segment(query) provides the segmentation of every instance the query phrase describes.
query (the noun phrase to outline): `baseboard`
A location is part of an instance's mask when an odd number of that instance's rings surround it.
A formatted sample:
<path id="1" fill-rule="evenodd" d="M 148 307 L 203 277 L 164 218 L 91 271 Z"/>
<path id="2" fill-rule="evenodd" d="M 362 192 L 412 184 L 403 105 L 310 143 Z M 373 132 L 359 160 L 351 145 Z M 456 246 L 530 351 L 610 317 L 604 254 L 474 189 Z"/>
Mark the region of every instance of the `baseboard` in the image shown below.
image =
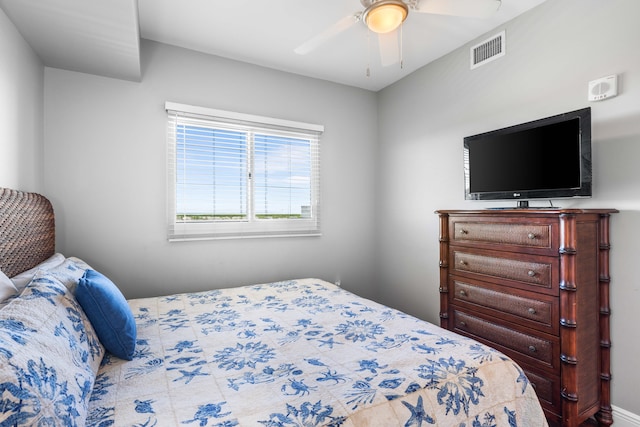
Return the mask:
<path id="1" fill-rule="evenodd" d="M 614 421 L 614 427 L 640 427 L 640 415 L 635 414 L 618 407 L 612 405 L 612 414 Z"/>

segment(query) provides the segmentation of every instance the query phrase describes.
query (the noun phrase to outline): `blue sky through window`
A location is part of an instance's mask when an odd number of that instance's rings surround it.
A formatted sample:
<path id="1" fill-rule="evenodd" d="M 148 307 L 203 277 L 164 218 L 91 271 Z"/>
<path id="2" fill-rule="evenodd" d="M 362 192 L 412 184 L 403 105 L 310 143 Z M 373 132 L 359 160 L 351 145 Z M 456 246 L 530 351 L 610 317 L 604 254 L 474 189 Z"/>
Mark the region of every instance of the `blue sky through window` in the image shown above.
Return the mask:
<path id="1" fill-rule="evenodd" d="M 246 218 L 250 209 L 248 195 L 253 192 L 253 204 L 256 215 L 296 215 L 307 216 L 311 202 L 311 142 L 307 139 L 262 133 L 254 134 L 249 132 L 190 125 L 176 125 L 176 215 L 212 215 L 219 219 L 226 216 L 230 219 Z M 253 181 L 249 180 L 250 167 L 249 160 L 252 146 L 253 160 Z"/>
<path id="2" fill-rule="evenodd" d="M 260 134 L 256 134 L 254 138 L 254 196 L 255 210 L 257 215 L 266 214 L 303 215 L 311 204 L 311 164 L 310 141 L 302 139 Z"/>
<path id="3" fill-rule="evenodd" d="M 247 135 L 243 132 L 194 126 L 178 125 L 176 131 L 176 176 L 177 214 L 222 215 L 247 216 Z"/>

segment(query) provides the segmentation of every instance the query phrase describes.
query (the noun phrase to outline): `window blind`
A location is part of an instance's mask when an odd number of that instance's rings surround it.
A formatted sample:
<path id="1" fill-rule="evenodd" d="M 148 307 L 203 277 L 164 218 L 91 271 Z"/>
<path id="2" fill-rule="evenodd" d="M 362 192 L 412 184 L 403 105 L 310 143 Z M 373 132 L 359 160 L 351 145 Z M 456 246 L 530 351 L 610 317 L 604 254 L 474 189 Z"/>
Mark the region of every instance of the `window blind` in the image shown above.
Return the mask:
<path id="1" fill-rule="evenodd" d="M 172 103 L 167 103 L 168 123 L 167 138 L 168 158 L 168 240 L 310 235 L 320 235 L 319 200 L 319 138 L 323 130 L 322 126 Z"/>

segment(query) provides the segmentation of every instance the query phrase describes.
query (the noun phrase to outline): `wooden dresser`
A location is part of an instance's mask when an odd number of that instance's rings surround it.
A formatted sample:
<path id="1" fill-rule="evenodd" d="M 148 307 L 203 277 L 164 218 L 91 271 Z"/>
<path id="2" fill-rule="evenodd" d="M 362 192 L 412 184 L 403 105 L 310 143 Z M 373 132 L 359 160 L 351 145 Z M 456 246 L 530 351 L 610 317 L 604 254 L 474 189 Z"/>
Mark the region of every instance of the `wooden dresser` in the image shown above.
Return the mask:
<path id="1" fill-rule="evenodd" d="M 611 209 L 545 209 L 511 209 L 507 210 L 437 210 L 440 220 L 440 315 L 442 327 L 488 344 L 511 357 L 523 368 L 537 393 L 550 425 L 577 427 L 593 415 L 601 427 L 613 424 L 610 400 L 609 264 L 609 216 L 618 211 Z"/>

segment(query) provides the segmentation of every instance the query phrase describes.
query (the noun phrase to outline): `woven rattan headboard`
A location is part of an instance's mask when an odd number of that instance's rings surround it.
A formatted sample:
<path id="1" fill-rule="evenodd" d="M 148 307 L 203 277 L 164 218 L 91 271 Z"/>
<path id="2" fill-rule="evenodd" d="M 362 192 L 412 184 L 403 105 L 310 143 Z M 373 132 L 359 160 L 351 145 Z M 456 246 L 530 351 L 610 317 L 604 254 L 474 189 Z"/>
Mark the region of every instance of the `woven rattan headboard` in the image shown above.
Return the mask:
<path id="1" fill-rule="evenodd" d="M 49 200 L 40 194 L 0 188 L 0 270 L 10 277 L 35 266 L 55 253 L 55 222 L 53 208 Z"/>

